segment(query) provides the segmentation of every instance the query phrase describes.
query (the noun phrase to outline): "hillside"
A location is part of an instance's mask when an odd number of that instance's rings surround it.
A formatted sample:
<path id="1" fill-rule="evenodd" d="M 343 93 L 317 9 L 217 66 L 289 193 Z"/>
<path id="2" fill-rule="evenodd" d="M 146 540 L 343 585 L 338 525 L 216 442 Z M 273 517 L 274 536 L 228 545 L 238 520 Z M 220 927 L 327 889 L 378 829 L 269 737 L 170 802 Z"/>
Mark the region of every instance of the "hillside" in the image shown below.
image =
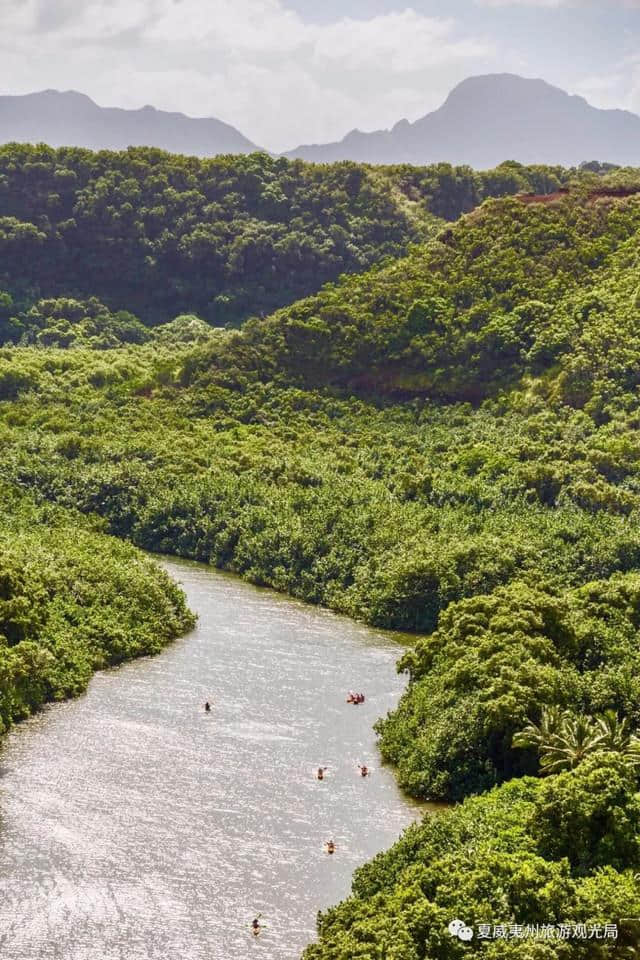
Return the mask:
<path id="1" fill-rule="evenodd" d="M 412 123 L 402 119 L 392 129 L 367 133 L 355 130 L 336 143 L 300 146 L 286 155 L 318 163 L 326 163 L 344 160 L 377 164 L 408 163 L 422 165 L 444 161 L 486 170 L 510 159 L 525 163 L 557 164 L 569 167 L 593 160 L 633 166 L 640 164 L 640 117 L 626 111 L 595 109 L 579 96 L 572 96 L 541 80 L 527 79 L 510 74 L 470 77 L 454 89 L 441 107 Z"/>
<path id="2" fill-rule="evenodd" d="M 611 945 L 592 936 L 524 945 L 515 935 L 464 945 L 447 932 L 452 918 L 509 928 L 516 925 L 617 924 L 618 947 L 632 956 L 639 943 L 640 871 L 639 743 L 640 505 L 640 179 L 628 172 L 533 196 L 493 198 L 399 258 L 342 280 L 237 330 L 207 331 L 190 316 L 116 349 L 7 346 L 0 350 L 0 427 L 4 480 L 44 511 L 80 512 L 90 522 L 142 548 L 192 557 L 367 622 L 418 634 L 399 662 L 409 681 L 399 708 L 378 723 L 383 757 L 395 765 L 401 784 L 415 797 L 459 801 L 453 810 L 409 830 L 390 851 L 357 872 L 351 897 L 319 918 L 319 943 L 308 948 L 308 960 L 375 960 L 386 953 L 398 960 L 459 960 L 464 957 L 606 960 Z M 122 319 L 96 309 L 82 329 L 102 315 L 113 333 Z"/>
<path id="3" fill-rule="evenodd" d="M 15 142 L 37 144 L 46 143 L 54 147 L 80 147 L 96 150 L 123 150 L 130 146 L 154 147 L 177 153 L 206 157 L 224 154 L 248 154 L 260 149 L 233 127 L 214 118 L 192 118 L 181 113 L 158 110 L 149 105 L 137 110 L 101 107 L 84 94 L 73 91 L 46 90 L 26 95 L 0 96 L 0 144 Z"/>
<path id="4" fill-rule="evenodd" d="M 0 342 L 18 338 L 33 327 L 41 333 L 42 323 L 28 311 L 40 301 L 62 298 L 81 301 L 97 297 L 103 314 L 125 312 L 127 316 L 115 321 L 138 341 L 145 331 L 133 332 L 131 314 L 147 325 L 162 323 L 182 313 L 195 313 L 211 324 L 221 325 L 270 311 L 309 294 L 345 273 L 361 272 L 387 257 L 396 257 L 433 233 L 439 219 L 453 220 L 489 196 L 521 191 L 550 192 L 569 181 L 573 172 L 555 168 L 508 166 L 479 174 L 468 168 L 453 167 L 376 169 L 347 163 L 325 168 L 259 154 L 203 160 L 143 148 L 97 153 L 76 149 L 11 145 L 0 148 L 0 290 L 12 299 L 0 301 Z M 70 341 L 58 309 L 41 319 L 54 318 L 56 331 L 47 342 Z M 80 318 L 92 315 L 92 306 Z"/>
<path id="5" fill-rule="evenodd" d="M 635 341 L 634 298 L 620 302 L 620 287 L 633 283 L 633 277 L 607 280 L 606 299 L 588 303 L 595 284 L 603 297 L 602 278 L 615 268 L 618 257 L 630 257 L 640 223 L 640 184 L 636 183 L 626 196 L 618 196 L 620 188 L 585 190 L 539 198 L 520 197 L 492 200 L 399 261 L 385 264 L 370 273 L 348 278 L 266 318 L 249 321 L 241 334 L 218 345 L 201 362 L 204 378 L 239 368 L 249 346 L 254 363 L 244 376 L 305 388 L 333 388 L 367 397 L 426 398 L 449 401 L 479 401 L 521 381 L 522 376 L 542 376 L 569 355 L 574 359 L 589 337 L 591 347 L 614 322 Z M 554 388 L 570 401 L 584 401 L 596 384 L 565 370 Z M 585 354 L 584 363 L 596 362 Z"/>

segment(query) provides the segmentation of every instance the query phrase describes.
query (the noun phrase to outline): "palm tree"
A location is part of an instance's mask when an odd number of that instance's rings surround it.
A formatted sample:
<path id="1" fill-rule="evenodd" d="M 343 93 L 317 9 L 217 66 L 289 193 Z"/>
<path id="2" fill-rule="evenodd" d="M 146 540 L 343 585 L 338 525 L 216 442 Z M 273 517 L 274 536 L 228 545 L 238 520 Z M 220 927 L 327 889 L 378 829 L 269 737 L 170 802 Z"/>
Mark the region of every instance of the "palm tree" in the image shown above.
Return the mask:
<path id="1" fill-rule="evenodd" d="M 602 749 L 620 753 L 634 769 L 640 768 L 640 739 L 631 731 L 628 718 L 620 718 L 614 710 L 608 710 L 596 719 L 596 724 L 601 734 Z"/>
<path id="2" fill-rule="evenodd" d="M 621 754 L 634 770 L 640 769 L 640 739 L 631 732 L 627 718 L 622 719 L 611 709 L 595 719 L 584 715 L 576 716 L 569 711 L 561 711 L 558 707 L 543 708 L 540 724 L 531 723 L 513 737 L 513 747 L 536 747 L 539 753 L 541 772 L 546 773 L 557 773 L 575 768 L 584 758 L 598 752 L 615 752 Z"/>
<path id="3" fill-rule="evenodd" d="M 602 734 L 593 719 L 582 715 L 574 717 L 567 712 L 563 717 L 560 729 L 540 750 L 540 761 L 541 769 L 547 773 L 557 773 L 573 769 L 586 757 L 602 749 Z"/>
<path id="4" fill-rule="evenodd" d="M 513 736 L 513 747 L 536 748 L 539 752 L 548 745 L 554 736 L 560 732 L 565 714 L 558 706 L 543 707 L 540 723 L 535 725 L 531 720 L 524 729 Z"/>

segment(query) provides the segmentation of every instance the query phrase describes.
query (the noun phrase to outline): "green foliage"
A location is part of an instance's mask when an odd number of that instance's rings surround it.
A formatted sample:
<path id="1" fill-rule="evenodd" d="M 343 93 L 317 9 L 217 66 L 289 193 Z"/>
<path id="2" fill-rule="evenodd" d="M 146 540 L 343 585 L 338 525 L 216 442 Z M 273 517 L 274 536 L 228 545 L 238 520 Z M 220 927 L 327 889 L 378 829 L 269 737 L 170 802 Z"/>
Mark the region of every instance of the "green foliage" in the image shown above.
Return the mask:
<path id="1" fill-rule="evenodd" d="M 628 863 L 634 863 L 640 831 L 637 800 L 622 768 L 611 764 L 601 769 L 585 764 L 569 774 L 551 778 L 544 784 L 529 778 L 520 779 L 444 813 L 426 816 L 422 824 L 409 828 L 393 848 L 356 872 L 351 897 L 319 917 L 320 942 L 306 949 L 304 960 L 379 960 L 461 960 L 469 955 L 502 958 L 594 960 L 611 955 L 612 943 L 575 940 L 537 941 L 512 938 L 494 941 L 478 939 L 478 925 L 521 925 L 617 923 L 619 936 L 614 949 L 621 952 L 637 946 L 637 924 L 627 918 L 638 915 L 630 907 L 640 902 L 640 883 Z M 455 917 L 475 926 L 476 937 L 466 944 L 448 934 L 448 925 Z M 575 829 L 577 845 L 569 857 L 563 849 L 546 850 L 553 837 L 569 838 Z M 615 866 L 598 866 L 614 852 Z M 591 793 L 602 785 L 603 795 Z"/>
<path id="2" fill-rule="evenodd" d="M 2 490 L 3 511 L 0 533 L 0 734 L 12 723 L 26 717 L 47 702 L 77 695 L 85 689 L 93 671 L 136 656 L 155 653 L 194 623 L 185 605 L 183 594 L 157 566 L 134 549 L 92 529 L 79 518 L 48 508 L 38 509 L 6 487 Z"/>
<path id="3" fill-rule="evenodd" d="M 540 766 L 543 773 L 561 772 L 575 768 L 583 759 L 596 753 L 615 752 L 625 759 L 632 769 L 640 767 L 640 739 L 630 732 L 629 718 L 620 719 L 614 710 L 607 710 L 604 715 L 595 719 L 583 716 L 575 716 L 569 711 L 560 711 L 557 707 L 543 708 L 540 724 L 531 722 L 513 737 L 513 747 L 536 748 L 540 757 Z"/>
<path id="4" fill-rule="evenodd" d="M 205 343 L 214 335 L 211 327 L 195 315 L 182 314 L 173 320 L 154 328 L 153 337 L 156 342 L 164 346 Z"/>
<path id="5" fill-rule="evenodd" d="M 6 339 L 18 340 L 22 344 L 33 344 L 37 346 L 66 348 L 79 346 L 105 350 L 128 343 L 146 343 L 152 338 L 147 328 L 133 315 L 123 310 L 113 314 L 95 298 L 82 302 L 69 298 L 39 300 L 29 309 L 8 320 L 5 327 Z"/>
<path id="6" fill-rule="evenodd" d="M 159 323 L 179 313 L 193 312 L 218 325 L 279 306 L 311 291 L 345 271 L 362 270 L 385 256 L 397 255 L 423 236 L 428 217 L 418 210 L 410 214 L 394 200 L 388 181 L 350 163 L 319 167 L 258 154 L 247 157 L 219 157 L 205 160 L 170 155 L 154 149 L 137 148 L 115 153 L 11 144 L 0 148 L 0 283 L 28 307 L 39 298 L 98 298 L 114 312 L 130 309 L 146 323 Z"/>
<path id="7" fill-rule="evenodd" d="M 639 932 L 621 918 L 638 915 L 638 816 L 634 759 L 640 720 L 640 375 L 637 174 L 585 172 L 583 181 L 545 203 L 529 198 L 492 200 L 405 257 L 324 287 L 319 293 L 233 331 L 208 332 L 197 318 L 185 314 L 152 332 L 150 341 L 94 351 L 88 326 L 73 349 L 23 345 L 0 350 L 0 433 L 3 478 L 85 530 L 74 509 L 139 547 L 193 557 L 383 627 L 417 632 L 400 663 L 410 682 L 398 708 L 379 724 L 383 756 L 396 764 L 401 784 L 418 797 L 462 800 L 454 810 L 410 830 L 394 848 L 357 873 L 352 897 L 320 919 L 320 943 L 308 949 L 309 960 L 393 957 L 397 960 L 457 960 L 472 951 L 491 957 L 598 959 L 608 956 L 601 944 L 461 944 L 445 927 L 456 914 L 473 923 L 621 922 L 621 947 L 636 948 Z M 31 600 L 37 589 L 17 562 L 3 569 L 0 584 L 8 659 L 21 647 L 25 662 L 12 681 L 22 710 L 71 687 L 75 668 L 52 685 L 43 637 L 49 608 Z M 476 204 L 464 173 L 439 170 L 428 189 L 397 168 L 386 172 L 348 166 L 323 171 L 252 157 L 232 169 L 275 171 L 340 182 L 349 211 L 365 188 L 417 209 L 443 185 L 442 214 L 451 190 L 458 204 Z M 105 599 L 106 659 L 139 649 L 109 633 L 115 597 Z M 486 190 L 522 189 L 523 170 L 508 164 Z M 14 301 L 1 300 L 2 319 L 27 315 L 31 306 L 3 280 Z M 261 262 L 237 243 L 238 277 L 258 276 Z M 99 189 L 131 191 L 132 217 L 140 206 L 137 180 L 116 178 Z M 70 310 L 67 290 L 62 308 L 35 311 L 49 329 Z M 131 151 L 116 161 L 125 163 L 170 163 L 165 156 Z M 537 746 L 553 745 L 547 778 L 538 781 Z M 539 170 L 538 192 L 557 191 L 561 173 Z M 257 197 L 262 175 L 243 179 L 243 196 Z M 110 223 L 120 206 L 92 201 Z M 274 181 L 265 205 L 272 210 L 283 204 Z M 38 520 L 32 550 L 47 539 Z M 177 296 L 173 313 L 197 306 Z M 115 158 L 97 155 L 107 174 Z M 192 161 L 171 160 L 184 174 Z M 469 794 L 503 784 L 475 800 Z M 25 244 L 45 242 L 27 233 Z"/>
<path id="8" fill-rule="evenodd" d="M 581 873 L 599 866 L 611 866 L 619 870 L 637 867 L 640 855 L 640 798 L 637 793 L 637 779 L 623 758 L 613 753 L 597 753 L 586 758 L 573 769 L 551 778 L 542 784 L 537 796 L 531 820 L 531 830 L 543 855 L 556 859 L 565 858 Z"/>
<path id="9" fill-rule="evenodd" d="M 631 674 L 637 670 L 637 622 L 640 581 L 635 573 L 592 584 L 586 590 L 541 592 L 516 582 L 489 595 L 455 604 L 441 617 L 438 630 L 407 653 L 399 665 L 409 670 L 411 681 L 397 711 L 380 724 L 384 756 L 398 764 L 400 780 L 413 793 L 435 797 L 459 797 L 518 773 L 535 771 L 532 754 L 511 747 L 534 747 L 540 751 L 542 770 L 549 773 L 572 767 L 589 754 L 617 747 L 634 759 L 636 744 L 627 719 L 619 721 L 607 714 L 597 722 L 558 711 L 558 706 L 625 711 L 637 726 L 640 688 L 627 686 L 627 696 L 621 696 L 619 665 Z M 599 597 L 596 617 L 591 597 Z M 527 718 L 537 718 L 522 730 Z"/>
<path id="10" fill-rule="evenodd" d="M 194 313 L 215 325 L 235 323 L 249 315 L 262 314 L 315 291 L 344 272 L 359 272 L 387 257 L 402 255 L 410 244 L 430 236 L 439 218 L 454 219 L 490 196 L 538 187 L 539 182 L 566 181 L 573 172 L 534 167 L 506 173 L 501 169 L 484 174 L 443 164 L 421 169 L 403 167 L 378 169 L 356 164 L 313 165 L 260 154 L 202 159 L 167 154 L 157 149 L 134 148 L 118 153 L 11 144 L 0 147 L 0 283 L 26 310 L 41 298 L 99 299 L 114 313 L 129 309 L 146 324 L 160 323 L 180 313 Z M 0 342 L 14 337 L 0 326 Z"/>
<path id="11" fill-rule="evenodd" d="M 239 365 L 248 376 L 306 387 L 332 387 L 367 395 L 478 401 L 515 385 L 522 377 L 558 374 L 547 388 L 574 407 L 601 403 L 637 386 L 637 273 L 640 208 L 637 194 L 623 199 L 595 196 L 585 202 L 579 190 L 551 203 L 528 204 L 513 198 L 491 201 L 400 261 L 389 263 L 363 276 L 347 277 L 310 298 L 245 326 L 243 335 L 204 351 L 198 368 L 190 374 L 192 382 L 218 381 L 231 366 Z M 252 363 L 247 364 L 246 347 L 252 348 Z"/>

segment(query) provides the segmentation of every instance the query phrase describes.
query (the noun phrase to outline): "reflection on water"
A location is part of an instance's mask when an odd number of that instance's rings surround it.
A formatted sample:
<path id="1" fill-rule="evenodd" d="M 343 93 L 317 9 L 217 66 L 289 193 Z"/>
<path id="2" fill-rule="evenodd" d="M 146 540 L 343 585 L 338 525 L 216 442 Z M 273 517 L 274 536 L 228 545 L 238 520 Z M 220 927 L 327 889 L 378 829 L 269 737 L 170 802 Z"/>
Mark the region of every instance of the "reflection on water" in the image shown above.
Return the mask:
<path id="1" fill-rule="evenodd" d="M 255 954 L 270 960 L 296 958 L 315 933 L 315 913 L 347 895 L 354 868 L 391 843 L 419 811 L 398 792 L 392 772 L 380 766 L 371 725 L 395 703 L 404 683 L 393 667 L 399 651 L 393 640 L 365 627 L 250 586 L 200 565 L 171 561 L 166 567 L 181 581 L 200 620 L 196 630 L 158 656 L 97 675 L 84 698 L 53 707 L 14 730 L 5 743 L 0 764 L 0 956 L 18 960 L 238 960 Z M 368 694 L 364 706 L 347 706 L 344 695 L 351 687 Z M 249 922 L 257 912 L 264 913 L 265 931 L 255 940 Z M 327 839 L 336 840 L 337 853 L 329 858 L 322 848 Z M 358 776 L 358 762 L 374 768 L 369 780 Z M 319 764 L 329 768 L 323 783 L 312 776 Z M 212 700 L 212 713 L 204 714 L 204 700 Z"/>

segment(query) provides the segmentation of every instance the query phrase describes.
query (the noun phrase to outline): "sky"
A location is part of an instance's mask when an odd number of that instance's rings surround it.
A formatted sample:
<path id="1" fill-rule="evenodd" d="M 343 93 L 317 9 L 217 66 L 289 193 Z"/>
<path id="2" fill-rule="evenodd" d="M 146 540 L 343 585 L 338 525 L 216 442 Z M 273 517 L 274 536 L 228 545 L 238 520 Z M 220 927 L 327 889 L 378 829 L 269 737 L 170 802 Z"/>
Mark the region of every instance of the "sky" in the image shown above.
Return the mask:
<path id="1" fill-rule="evenodd" d="M 279 152 L 304 143 L 335 141 L 353 129 L 386 129 L 404 117 L 412 121 L 439 106 L 454 85 L 470 75 L 506 71 L 544 79 L 572 93 L 583 95 L 595 106 L 625 108 L 640 113 L 640 0 L 415 0 L 411 5 L 393 0 L 0 0 L 0 93 L 16 94 L 51 88 L 84 92 L 101 105 L 135 108 L 148 104 L 197 116 L 213 116 L 234 125 L 259 146 Z"/>

